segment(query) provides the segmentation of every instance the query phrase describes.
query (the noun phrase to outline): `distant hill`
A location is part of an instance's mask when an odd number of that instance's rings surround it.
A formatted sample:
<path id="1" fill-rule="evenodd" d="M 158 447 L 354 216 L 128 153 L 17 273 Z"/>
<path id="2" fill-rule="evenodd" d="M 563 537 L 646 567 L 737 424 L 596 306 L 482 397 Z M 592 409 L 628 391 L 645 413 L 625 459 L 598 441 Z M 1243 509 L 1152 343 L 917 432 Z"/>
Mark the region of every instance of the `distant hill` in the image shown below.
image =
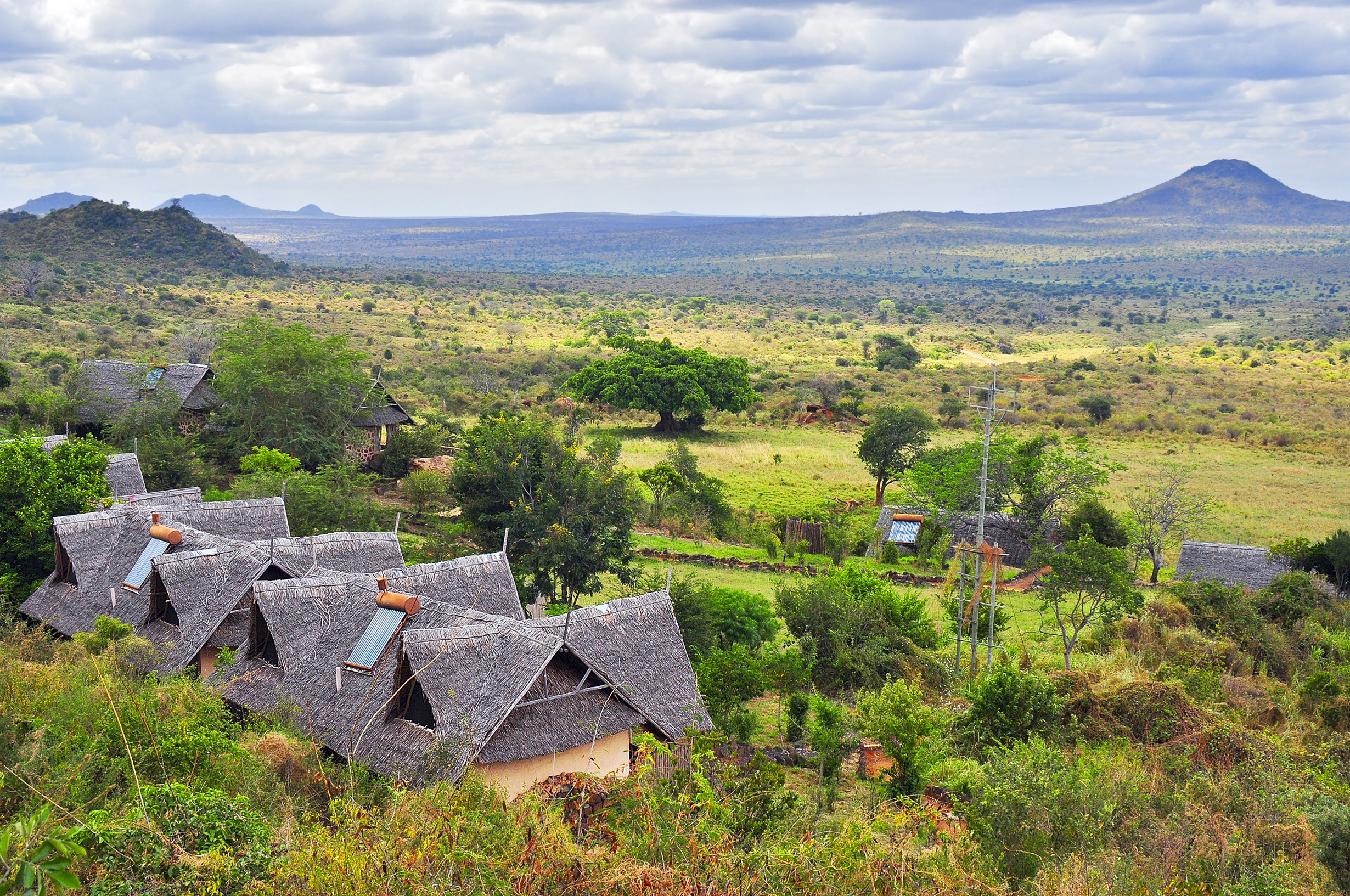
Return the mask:
<path id="1" fill-rule="evenodd" d="M 43 215 L 55 210 L 70 207 L 94 198 L 88 195 L 74 194 L 67 192 L 58 192 L 48 194 L 29 200 L 21 205 L 15 207 L 10 211 L 27 213 L 34 215 Z"/>
<path id="2" fill-rule="evenodd" d="M 227 195 L 199 194 L 188 194 L 183 196 L 168 200 L 156 207 L 161 209 L 177 204 L 200 218 L 213 219 L 244 218 L 335 218 L 340 217 L 322 209 L 314 204 L 308 204 L 295 211 L 266 209 L 252 206 Z"/>
<path id="3" fill-rule="evenodd" d="M 1137 193 L 1107 203 L 1032 214 L 1096 219 L 1137 218 L 1218 224 L 1235 223 L 1278 225 L 1322 224 L 1350 224 L 1350 202 L 1328 200 L 1295 190 L 1248 162 L 1234 159 L 1221 159 L 1191 168 L 1175 178 Z"/>
<path id="4" fill-rule="evenodd" d="M 148 275 L 212 272 L 257 275 L 280 273 L 286 267 L 178 207 L 143 211 L 98 200 L 89 200 L 68 208 L 58 209 L 40 217 L 19 213 L 0 217 L 0 261 L 36 254 L 66 269 L 76 269 L 88 263 L 135 270 Z"/>

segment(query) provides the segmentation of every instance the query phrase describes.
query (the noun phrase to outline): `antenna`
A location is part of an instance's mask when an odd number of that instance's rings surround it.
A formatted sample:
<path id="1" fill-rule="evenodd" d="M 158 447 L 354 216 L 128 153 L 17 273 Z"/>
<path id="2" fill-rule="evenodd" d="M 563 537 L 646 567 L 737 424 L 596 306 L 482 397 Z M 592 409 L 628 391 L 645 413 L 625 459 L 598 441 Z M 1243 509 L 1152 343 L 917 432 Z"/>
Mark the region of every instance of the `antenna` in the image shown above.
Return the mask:
<path id="1" fill-rule="evenodd" d="M 133 436 L 133 453 L 139 455 L 138 440 L 138 436 Z"/>

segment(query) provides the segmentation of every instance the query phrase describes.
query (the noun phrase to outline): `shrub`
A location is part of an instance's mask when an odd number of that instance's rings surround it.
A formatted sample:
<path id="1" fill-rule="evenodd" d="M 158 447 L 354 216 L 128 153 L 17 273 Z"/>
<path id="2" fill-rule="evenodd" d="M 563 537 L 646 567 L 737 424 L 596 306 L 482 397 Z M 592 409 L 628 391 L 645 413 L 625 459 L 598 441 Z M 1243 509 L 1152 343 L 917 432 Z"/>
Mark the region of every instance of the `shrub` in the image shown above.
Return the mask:
<path id="1" fill-rule="evenodd" d="M 807 719 L 811 704 L 810 697 L 806 694 L 799 691 L 788 696 L 787 705 L 786 738 L 789 743 L 799 743 L 805 735 Z"/>
<path id="2" fill-rule="evenodd" d="M 891 680 L 877 691 L 860 693 L 856 701 L 863 733 L 878 740 L 886 754 L 895 762 L 888 774 L 892 788 L 898 794 L 914 794 L 920 791 L 935 757 L 941 753 L 936 740 L 945 726 L 942 715 L 924 704 L 919 690 L 903 680 Z"/>
<path id="3" fill-rule="evenodd" d="M 772 603 L 763 596 L 737 589 L 715 586 L 690 576 L 675 580 L 670 591 L 673 606 L 686 646 L 695 658 L 715 648 L 727 648 L 738 645 L 753 649 L 772 639 L 779 629 L 780 624 Z"/>
<path id="4" fill-rule="evenodd" d="M 700 689 L 711 717 L 717 726 L 731 736 L 744 742 L 752 738 L 757 726 L 757 719 L 745 706 L 747 701 L 763 693 L 767 685 L 763 665 L 758 657 L 744 646 L 738 644 L 726 649 L 715 648 L 708 651 L 699 661 L 696 668 Z"/>
<path id="5" fill-rule="evenodd" d="M 407 474 L 400 482 L 399 491 L 409 502 L 417 513 L 423 513 L 427 510 L 443 503 L 448 496 L 449 480 L 447 475 L 429 470 L 415 470 Z"/>
<path id="6" fill-rule="evenodd" d="M 1327 868 L 1342 891 L 1350 891 L 1350 806 L 1327 799 L 1316 808 L 1311 817 L 1317 836 L 1317 857 Z"/>
<path id="7" fill-rule="evenodd" d="M 977 750 L 999 747 L 1034 736 L 1049 738 L 1060 726 L 1063 719 L 1063 704 L 1050 680 L 1045 676 L 1032 672 L 1024 672 L 1010 665 L 1002 665 L 995 668 L 974 682 L 968 690 L 970 705 L 958 724 L 962 739 Z"/>

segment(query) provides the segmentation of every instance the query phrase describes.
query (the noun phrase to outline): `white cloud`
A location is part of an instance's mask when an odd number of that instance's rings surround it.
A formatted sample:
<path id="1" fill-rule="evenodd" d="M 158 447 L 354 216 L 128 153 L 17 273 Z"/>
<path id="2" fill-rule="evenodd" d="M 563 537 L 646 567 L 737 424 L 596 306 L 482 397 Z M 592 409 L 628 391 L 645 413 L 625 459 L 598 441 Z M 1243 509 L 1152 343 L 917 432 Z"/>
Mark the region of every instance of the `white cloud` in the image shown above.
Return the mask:
<path id="1" fill-rule="evenodd" d="M 0 207 L 52 189 L 99 191 L 148 205 L 188 191 L 230 192 L 269 207 L 315 201 L 347 213 L 490 213 L 575 208 L 647 210 L 677 207 L 720 212 L 824 212 L 916 207 L 1009 208 L 1108 199 L 1123 180 L 1139 187 L 1211 157 L 1245 155 L 1305 189 L 1336 193 L 1342 168 L 1337 149 L 1350 134 L 1350 11 L 1342 6 L 1236 0 L 1058 2 L 987 0 L 957 3 L 782 0 L 457 0 L 435 5 L 413 0 L 201 0 L 0 0 Z"/>

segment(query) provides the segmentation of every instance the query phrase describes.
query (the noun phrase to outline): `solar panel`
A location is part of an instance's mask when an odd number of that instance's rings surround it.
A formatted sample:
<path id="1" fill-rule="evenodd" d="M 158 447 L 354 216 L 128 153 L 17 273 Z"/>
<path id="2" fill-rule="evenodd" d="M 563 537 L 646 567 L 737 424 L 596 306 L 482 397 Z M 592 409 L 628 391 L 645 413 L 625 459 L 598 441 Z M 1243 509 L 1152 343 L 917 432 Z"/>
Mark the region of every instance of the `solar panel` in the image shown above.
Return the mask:
<path id="1" fill-rule="evenodd" d="M 163 555 L 170 546 L 168 542 L 155 538 L 151 538 L 124 581 L 125 586 L 137 589 L 143 586 L 151 570 L 152 561 L 157 557 Z"/>
<path id="2" fill-rule="evenodd" d="M 907 544 L 912 544 L 916 542 L 921 523 L 917 521 L 897 520 L 892 522 L 887 541 L 892 543 Z"/>
<path id="3" fill-rule="evenodd" d="M 144 388 L 151 389 L 156 387 L 165 371 L 164 368 L 152 368 L 147 372 L 144 384 Z"/>
<path id="4" fill-rule="evenodd" d="M 364 670 L 371 670 L 375 663 L 407 616 L 403 610 L 378 607 L 376 613 L 355 645 L 345 663 L 348 667 Z"/>

